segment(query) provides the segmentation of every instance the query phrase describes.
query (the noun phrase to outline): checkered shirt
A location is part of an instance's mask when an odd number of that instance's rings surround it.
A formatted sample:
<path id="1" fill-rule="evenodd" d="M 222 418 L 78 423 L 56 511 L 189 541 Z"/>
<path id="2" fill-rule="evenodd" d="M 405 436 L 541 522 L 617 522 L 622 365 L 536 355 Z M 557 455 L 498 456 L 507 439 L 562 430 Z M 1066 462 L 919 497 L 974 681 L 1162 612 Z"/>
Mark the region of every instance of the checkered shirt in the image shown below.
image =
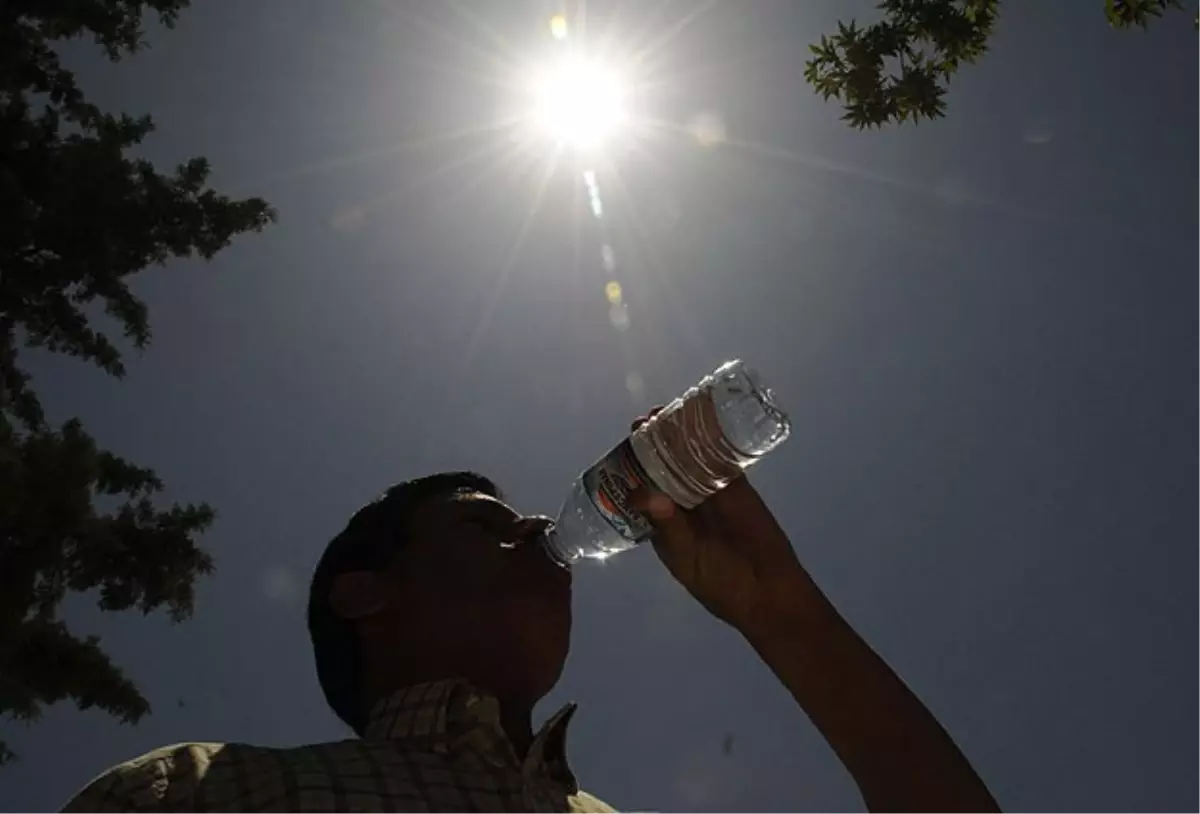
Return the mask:
<path id="1" fill-rule="evenodd" d="M 236 744 L 189 743 L 161 748 L 117 766 L 98 777 L 64 807 L 66 812 L 241 811 L 339 812 L 474 811 L 509 812 L 528 811 L 612 812 L 610 807 L 579 789 L 565 756 L 565 734 L 576 707 L 569 704 L 552 717 L 537 734 L 524 760 L 519 760 L 500 726 L 498 701 L 461 681 L 438 681 L 407 687 L 380 701 L 371 712 L 365 738 L 283 749 Z"/>

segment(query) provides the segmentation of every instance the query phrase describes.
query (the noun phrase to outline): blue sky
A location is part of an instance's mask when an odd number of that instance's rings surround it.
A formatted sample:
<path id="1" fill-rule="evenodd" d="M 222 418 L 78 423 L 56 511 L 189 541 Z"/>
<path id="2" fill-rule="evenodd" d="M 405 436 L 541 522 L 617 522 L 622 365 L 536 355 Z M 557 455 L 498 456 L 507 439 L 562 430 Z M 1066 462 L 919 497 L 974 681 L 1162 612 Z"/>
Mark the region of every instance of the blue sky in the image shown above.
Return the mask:
<path id="1" fill-rule="evenodd" d="M 521 510 L 553 513 L 573 476 L 621 437 L 633 417 L 734 355 L 750 360 L 772 382 L 794 417 L 794 436 L 753 473 L 807 566 L 838 607 L 934 710 L 1008 810 L 1192 810 L 1197 802 L 1197 551 L 1194 520 L 1196 395 L 1191 389 L 1197 291 L 1197 46 L 1189 15 L 1177 14 L 1141 33 L 1108 30 L 1099 0 L 1006 4 L 990 54 L 954 80 L 947 120 L 868 134 L 847 130 L 801 79 L 807 44 L 867 3 L 722 1 L 667 39 L 692 4 L 590 3 L 591 28 L 619 52 L 649 47 L 639 110 L 674 125 L 719 115 L 729 140 L 707 148 L 671 130 L 616 146 L 598 176 L 605 200 L 605 233 L 589 214 L 575 167 L 564 161 L 532 208 L 544 164 L 495 131 L 437 138 L 491 122 L 514 104 L 498 85 L 512 59 L 543 46 L 551 4 L 437 3 L 212 0 L 195 6 L 144 55 L 112 67 L 82 46 L 68 54 L 96 103 L 157 118 L 146 154 L 167 164 L 199 153 L 211 157 L 220 189 L 266 196 L 281 212 L 276 228 L 239 241 L 211 264 L 180 263 L 147 272 L 136 287 L 149 304 L 156 338 L 120 383 L 70 361 L 36 358 L 37 382 L 56 415 L 79 414 L 101 442 L 160 473 L 176 498 L 214 503 L 220 520 L 205 540 L 219 571 L 201 586 L 194 620 L 174 629 L 161 619 L 102 615 L 73 599 L 67 613 L 79 631 L 97 632 L 154 703 L 155 714 L 135 729 L 61 705 L 31 729 L 5 732 L 24 760 L 0 772 L 0 796 L 10 808 L 55 808 L 102 768 L 164 743 L 203 739 L 287 745 L 345 737 L 316 685 L 302 615 L 307 576 L 321 549 L 356 507 L 397 479 L 468 466 L 497 478 Z M 646 550 L 578 570 L 574 646 L 563 681 L 543 709 L 580 700 L 570 750 L 585 787 L 619 808 L 709 810 L 854 810 L 862 807 L 852 783 L 805 717 L 739 638 L 692 603 Z M 628 328 L 613 327 L 604 286 L 615 275 L 628 305 Z M 601 239 L 614 247 L 616 275 L 600 264 Z"/>

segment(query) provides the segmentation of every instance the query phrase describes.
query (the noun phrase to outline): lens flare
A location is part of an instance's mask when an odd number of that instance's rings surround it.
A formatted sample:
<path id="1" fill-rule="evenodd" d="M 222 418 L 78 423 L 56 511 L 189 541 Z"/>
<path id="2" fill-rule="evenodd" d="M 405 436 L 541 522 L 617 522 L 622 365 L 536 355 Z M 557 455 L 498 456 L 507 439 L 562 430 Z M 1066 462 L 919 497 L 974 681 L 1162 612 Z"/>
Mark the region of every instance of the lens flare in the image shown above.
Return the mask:
<path id="1" fill-rule="evenodd" d="M 551 35 L 557 40 L 565 40 L 568 35 L 568 28 L 567 21 L 564 15 L 557 14 L 550 18 L 549 25 Z"/>

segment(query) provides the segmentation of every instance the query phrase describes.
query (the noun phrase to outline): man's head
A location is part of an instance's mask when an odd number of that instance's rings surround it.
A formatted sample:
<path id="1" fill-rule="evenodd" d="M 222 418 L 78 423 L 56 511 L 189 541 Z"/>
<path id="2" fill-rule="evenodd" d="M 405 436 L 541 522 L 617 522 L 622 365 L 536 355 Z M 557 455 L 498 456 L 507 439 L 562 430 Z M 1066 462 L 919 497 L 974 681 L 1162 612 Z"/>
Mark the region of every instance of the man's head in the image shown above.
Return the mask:
<path id="1" fill-rule="evenodd" d="M 537 539 L 550 524 L 547 519 L 523 517 L 504 504 L 493 482 L 473 472 L 437 474 L 393 486 L 383 497 L 359 510 L 321 556 L 310 587 L 308 619 L 320 683 L 332 708 L 344 721 L 361 734 L 371 702 L 403 684 L 461 676 L 499 696 L 532 705 L 557 683 L 570 645 L 570 574 L 541 552 Z"/>

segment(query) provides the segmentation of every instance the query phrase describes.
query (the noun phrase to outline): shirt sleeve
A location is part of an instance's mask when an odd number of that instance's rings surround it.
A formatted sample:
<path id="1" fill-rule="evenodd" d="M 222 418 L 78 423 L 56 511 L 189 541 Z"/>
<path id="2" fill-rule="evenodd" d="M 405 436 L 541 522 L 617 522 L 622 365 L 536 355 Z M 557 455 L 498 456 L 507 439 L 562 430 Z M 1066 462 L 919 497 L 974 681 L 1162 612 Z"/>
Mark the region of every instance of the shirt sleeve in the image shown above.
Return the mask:
<path id="1" fill-rule="evenodd" d="M 197 780 L 202 774 L 214 745 L 204 744 L 178 744 L 153 751 L 110 769 L 92 781 L 62 807 L 62 812 L 151 812 L 192 810 L 192 796 Z"/>
<path id="2" fill-rule="evenodd" d="M 95 778 L 65 804 L 60 811 L 65 812 L 118 812 L 130 810 L 122 792 L 123 779 L 122 767 L 115 767 Z"/>

